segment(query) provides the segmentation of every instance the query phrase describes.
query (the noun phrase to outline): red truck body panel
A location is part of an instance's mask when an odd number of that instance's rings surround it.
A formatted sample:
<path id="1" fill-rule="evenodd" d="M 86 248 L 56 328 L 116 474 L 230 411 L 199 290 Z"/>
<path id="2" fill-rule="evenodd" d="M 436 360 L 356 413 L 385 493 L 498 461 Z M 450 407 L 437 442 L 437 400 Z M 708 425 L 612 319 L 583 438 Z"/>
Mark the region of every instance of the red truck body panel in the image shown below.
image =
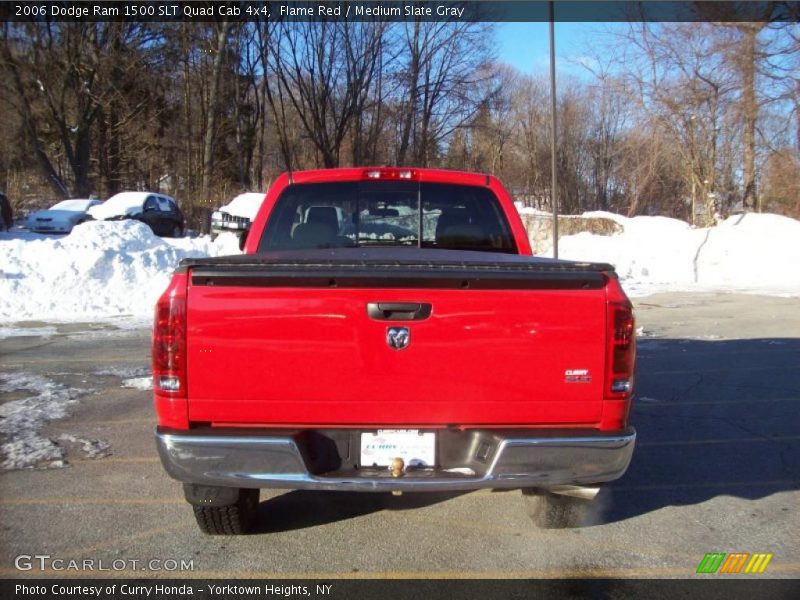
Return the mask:
<path id="1" fill-rule="evenodd" d="M 605 322 L 605 290 L 462 290 L 435 290 L 323 289 L 189 286 L 188 347 L 189 419 L 194 422 L 321 426 L 391 425 L 396 426 L 457 426 L 597 425 L 602 416 Z M 372 320 L 364 308 L 370 302 L 424 302 L 432 305 L 430 318 L 410 323 L 411 343 L 399 352 L 386 344 L 387 321 Z M 586 382 L 568 382 L 567 372 L 584 370 L 589 374 Z"/>

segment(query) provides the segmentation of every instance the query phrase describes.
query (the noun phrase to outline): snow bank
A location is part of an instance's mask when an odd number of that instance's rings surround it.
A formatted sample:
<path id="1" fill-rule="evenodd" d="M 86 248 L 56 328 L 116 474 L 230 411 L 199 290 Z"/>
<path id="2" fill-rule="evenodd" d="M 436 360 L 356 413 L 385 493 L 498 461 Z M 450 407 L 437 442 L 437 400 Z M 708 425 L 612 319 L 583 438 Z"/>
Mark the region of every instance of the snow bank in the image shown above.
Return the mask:
<path id="1" fill-rule="evenodd" d="M 582 216 L 613 219 L 624 228 L 621 234 L 604 236 L 581 233 L 560 238 L 559 247 L 560 258 L 611 263 L 615 266 L 627 292 L 636 297 L 666 291 L 736 291 L 774 295 L 800 295 L 800 221 L 778 215 L 749 213 L 730 217 L 715 227 L 696 229 L 679 220 L 662 217 L 640 217 L 628 218 L 607 212 L 588 212 Z"/>
<path id="2" fill-rule="evenodd" d="M 134 220 L 115 222 L 92 221 L 75 227 L 71 234 L 64 237 L 0 235 L 0 323 L 34 319 L 52 322 L 114 320 L 121 325 L 139 325 L 150 322 L 155 301 L 168 284 L 172 271 L 183 258 L 238 253 L 238 240 L 222 236 L 213 243 L 208 236 L 197 238 L 163 239 L 154 235 L 146 225 Z"/>
<path id="3" fill-rule="evenodd" d="M 69 236 L 53 237 L 21 232 L 0 233 L 0 338 L 15 334 L 14 322 L 29 320 L 53 322 L 83 321 L 87 322 L 110 321 L 121 326 L 149 326 L 155 301 L 166 286 L 176 265 L 182 258 L 239 254 L 237 236 L 225 232 L 212 242 L 209 237 L 173 239 L 157 238 L 145 224 L 132 220 L 115 222 L 90 222 L 77 226 Z M 577 260 L 607 262 L 614 264 L 627 291 L 635 297 L 663 291 L 740 291 L 779 295 L 800 295 L 800 221 L 771 214 L 748 214 L 731 217 L 713 228 L 695 229 L 682 221 L 661 217 L 627 217 L 594 211 L 583 216 L 609 219 L 620 225 L 622 232 L 611 235 L 581 233 L 560 238 L 560 257 Z"/>

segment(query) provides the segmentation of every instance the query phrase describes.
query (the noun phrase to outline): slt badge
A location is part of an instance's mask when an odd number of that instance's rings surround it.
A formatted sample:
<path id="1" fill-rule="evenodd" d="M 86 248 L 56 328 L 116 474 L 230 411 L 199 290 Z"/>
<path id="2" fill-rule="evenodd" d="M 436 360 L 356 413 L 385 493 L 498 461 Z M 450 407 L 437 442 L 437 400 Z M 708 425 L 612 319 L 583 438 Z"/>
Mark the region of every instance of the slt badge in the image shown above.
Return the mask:
<path id="1" fill-rule="evenodd" d="M 410 342 L 410 330 L 406 327 L 391 327 L 387 329 L 386 338 L 387 345 L 391 348 L 398 350 L 406 348 Z"/>

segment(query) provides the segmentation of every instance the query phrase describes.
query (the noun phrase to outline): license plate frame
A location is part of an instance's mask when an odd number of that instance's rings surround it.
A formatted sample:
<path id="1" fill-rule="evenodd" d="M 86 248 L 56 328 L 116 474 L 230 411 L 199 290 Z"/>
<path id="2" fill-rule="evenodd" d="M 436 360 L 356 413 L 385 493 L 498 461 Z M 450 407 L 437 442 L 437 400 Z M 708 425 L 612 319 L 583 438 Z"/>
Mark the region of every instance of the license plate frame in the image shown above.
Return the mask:
<path id="1" fill-rule="evenodd" d="M 383 429 L 375 431 L 362 432 L 360 436 L 360 465 L 365 468 L 380 467 L 389 468 L 394 458 L 401 458 L 406 467 L 418 468 L 435 467 L 436 461 L 436 432 L 413 429 Z"/>

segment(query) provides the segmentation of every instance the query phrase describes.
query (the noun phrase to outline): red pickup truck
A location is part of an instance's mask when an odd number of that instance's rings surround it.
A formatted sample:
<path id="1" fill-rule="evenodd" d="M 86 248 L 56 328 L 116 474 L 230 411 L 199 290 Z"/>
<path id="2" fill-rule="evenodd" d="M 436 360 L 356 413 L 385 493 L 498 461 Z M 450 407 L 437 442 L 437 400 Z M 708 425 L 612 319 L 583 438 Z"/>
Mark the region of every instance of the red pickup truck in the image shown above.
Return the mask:
<path id="1" fill-rule="evenodd" d="M 260 488 L 394 492 L 520 489 L 536 495 L 543 524 L 569 524 L 577 506 L 593 496 L 600 484 L 621 477 L 630 462 L 636 432 L 627 423 L 633 385 L 635 348 L 633 310 L 611 266 L 533 257 L 523 224 L 506 189 L 491 175 L 423 169 L 352 168 L 285 173 L 271 187 L 245 241 L 244 255 L 183 261 L 156 307 L 152 352 L 158 452 L 168 474 L 181 482 L 202 531 L 214 534 L 245 533 L 254 523 Z"/>

